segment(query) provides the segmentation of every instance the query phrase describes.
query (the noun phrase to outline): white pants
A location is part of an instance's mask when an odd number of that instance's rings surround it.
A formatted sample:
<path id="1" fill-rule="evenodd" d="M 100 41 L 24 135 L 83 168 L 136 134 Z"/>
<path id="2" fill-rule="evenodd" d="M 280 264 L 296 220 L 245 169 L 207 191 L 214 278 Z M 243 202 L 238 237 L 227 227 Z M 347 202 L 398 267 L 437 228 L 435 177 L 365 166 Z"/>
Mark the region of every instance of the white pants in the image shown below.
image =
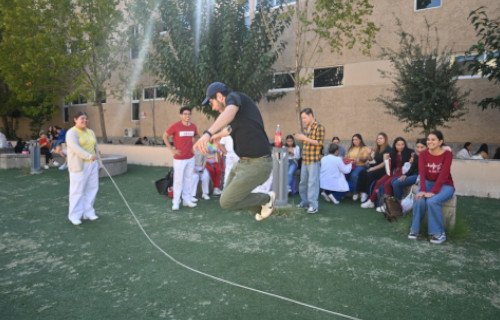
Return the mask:
<path id="1" fill-rule="evenodd" d="M 192 197 L 196 197 L 198 182 L 201 180 L 202 193 L 208 195 L 209 193 L 209 187 L 210 177 L 209 173 L 207 169 L 203 169 L 203 171 L 201 172 L 195 172 L 192 177 L 192 188 L 191 186 L 192 193 Z"/>
<path id="2" fill-rule="evenodd" d="M 240 159 L 236 156 L 237 157 L 227 157 L 225 158 L 224 179 L 224 187 L 226 186 L 227 182 L 230 172 L 233 167 L 239 160 Z"/>
<path id="3" fill-rule="evenodd" d="M 92 162 L 84 162 L 82 171 L 78 172 L 69 172 L 69 178 L 70 182 L 69 189 L 69 209 L 68 218 L 72 221 L 77 221 L 83 218 L 91 218 L 96 216 L 94 207 L 93 207 L 98 190 L 99 184 L 99 165 L 97 160 Z"/>
<path id="4" fill-rule="evenodd" d="M 181 195 L 184 202 L 190 202 L 192 198 L 192 182 L 191 182 L 194 170 L 195 160 L 194 156 L 190 159 L 183 160 L 173 159 L 174 178 L 173 185 L 173 205 L 180 205 Z"/>

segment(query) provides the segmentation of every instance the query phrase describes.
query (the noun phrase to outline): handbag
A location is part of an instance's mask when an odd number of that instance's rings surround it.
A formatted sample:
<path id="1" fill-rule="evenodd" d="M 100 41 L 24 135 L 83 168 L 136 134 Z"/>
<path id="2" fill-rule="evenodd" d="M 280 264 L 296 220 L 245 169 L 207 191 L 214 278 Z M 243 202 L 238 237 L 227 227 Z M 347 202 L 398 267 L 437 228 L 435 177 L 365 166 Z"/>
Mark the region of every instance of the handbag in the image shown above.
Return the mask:
<path id="1" fill-rule="evenodd" d="M 171 168 L 167 173 L 165 177 L 154 182 L 157 190 L 160 195 L 164 195 L 168 196 L 168 189 L 173 186 L 173 171 Z"/>
<path id="2" fill-rule="evenodd" d="M 409 194 L 401 201 L 401 205 L 403 213 L 404 214 L 408 213 L 412 208 L 413 207 L 414 197 L 412 190 L 410 190 Z"/>
<path id="3" fill-rule="evenodd" d="M 395 197 L 387 195 L 384 195 L 384 200 L 385 208 L 384 215 L 387 220 L 391 222 L 402 216 L 403 216 L 402 208 L 399 202 Z"/>

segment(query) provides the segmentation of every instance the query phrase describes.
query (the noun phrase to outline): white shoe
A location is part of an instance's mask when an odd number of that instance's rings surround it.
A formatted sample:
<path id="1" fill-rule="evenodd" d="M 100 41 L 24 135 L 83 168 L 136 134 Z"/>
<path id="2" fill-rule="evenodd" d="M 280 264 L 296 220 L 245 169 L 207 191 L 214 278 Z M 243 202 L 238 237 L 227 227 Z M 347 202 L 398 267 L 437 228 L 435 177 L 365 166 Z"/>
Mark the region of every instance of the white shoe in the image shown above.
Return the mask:
<path id="1" fill-rule="evenodd" d="M 267 218 L 271 215 L 274 210 L 274 204 L 276 196 L 274 191 L 270 191 L 268 194 L 270 197 L 270 201 L 262 206 L 262 208 L 260 214 L 256 214 L 254 218 L 258 221 L 264 220 L 263 219 Z"/>
<path id="2" fill-rule="evenodd" d="M 353 201 L 357 201 L 359 197 L 359 196 L 356 192 L 354 195 L 353 193 L 352 199 Z"/>
<path id="3" fill-rule="evenodd" d="M 326 202 L 331 202 L 331 198 L 330 200 L 329 195 L 328 196 L 324 190 L 323 192 L 322 190 L 321 195 L 324 199 Z"/>
<path id="4" fill-rule="evenodd" d="M 361 204 L 361 208 L 375 208 L 375 204 L 370 200 L 367 200 L 367 201 Z"/>
<path id="5" fill-rule="evenodd" d="M 361 193 L 360 201 L 363 203 L 367 201 L 368 199 L 368 194 L 364 192 Z"/>
<path id="6" fill-rule="evenodd" d="M 197 206 L 197 204 L 192 202 L 183 202 L 183 206 L 184 206 L 188 207 L 193 208 Z"/>
<path id="7" fill-rule="evenodd" d="M 198 201 L 198 199 L 194 197 L 192 198 L 191 198 L 190 202 L 197 203 Z"/>
<path id="8" fill-rule="evenodd" d="M 92 216 L 89 216 L 91 217 L 85 216 L 83 218 L 84 220 L 88 220 L 93 221 L 97 220 L 99 217 L 96 215 Z"/>
<path id="9" fill-rule="evenodd" d="M 220 196 L 222 192 L 221 191 L 219 188 L 214 188 L 213 193 L 214 196 Z"/>
<path id="10" fill-rule="evenodd" d="M 64 170 L 67 169 L 67 163 L 62 164 L 58 169 L 60 170 Z"/>
<path id="11" fill-rule="evenodd" d="M 49 169 L 49 166 L 48 165 L 44 165 L 43 168 L 45 169 Z"/>
<path id="12" fill-rule="evenodd" d="M 71 220 L 70 218 L 70 222 L 74 225 L 77 226 L 75 225 L 80 225 L 82 223 L 81 220 Z"/>
<path id="13" fill-rule="evenodd" d="M 376 211 L 382 213 L 386 212 L 385 211 L 385 210 L 384 206 L 380 206 L 376 208 Z"/>
<path id="14" fill-rule="evenodd" d="M 179 209 L 179 204 L 173 204 L 172 207 L 173 212 L 174 211 L 178 211 Z"/>
<path id="15" fill-rule="evenodd" d="M 205 200 L 209 200 L 210 199 L 209 195 L 205 194 L 202 194 L 202 198 Z"/>
<path id="16" fill-rule="evenodd" d="M 340 202 L 332 195 L 334 194 L 329 194 L 328 196 L 331 201 L 335 204 L 339 204 Z"/>
<path id="17" fill-rule="evenodd" d="M 52 164 L 53 166 L 58 167 L 60 165 L 57 161 L 53 161 Z"/>

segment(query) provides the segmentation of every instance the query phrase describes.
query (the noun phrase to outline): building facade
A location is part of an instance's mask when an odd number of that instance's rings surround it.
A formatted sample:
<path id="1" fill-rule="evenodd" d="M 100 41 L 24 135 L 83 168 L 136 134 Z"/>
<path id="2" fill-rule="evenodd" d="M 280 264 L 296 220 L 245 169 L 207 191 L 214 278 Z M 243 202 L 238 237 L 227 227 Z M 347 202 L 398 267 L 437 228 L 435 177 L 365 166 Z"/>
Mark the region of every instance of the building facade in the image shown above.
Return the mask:
<path id="1" fill-rule="evenodd" d="M 373 0 L 373 14 L 370 18 L 380 29 L 370 55 L 364 55 L 357 48 L 343 50 L 342 54 L 332 53 L 327 49 L 316 55 L 311 64 L 306 66 L 307 72 L 317 75 L 311 83 L 302 88 L 302 106 L 313 108 L 316 118 L 325 126 L 327 140 L 337 135 L 346 143 L 354 133 L 361 133 L 366 141 L 373 141 L 380 130 L 386 132 L 391 140 L 397 136 L 402 136 L 412 141 L 421 136 L 418 129 L 407 133 L 403 131 L 405 124 L 399 122 L 397 118 L 386 113 L 385 107 L 374 99 L 382 95 L 388 95 L 392 85 L 390 79 L 382 77 L 379 70 L 391 70 L 390 62 L 381 58 L 381 48 L 399 49 L 399 41 L 397 19 L 401 20 L 402 28 L 418 39 L 427 35 L 426 20 L 437 29 L 441 48 L 450 48 L 458 61 L 464 61 L 465 52 L 478 40 L 468 18 L 469 13 L 481 6 L 486 6 L 490 17 L 497 17 L 500 10 L 500 2 L 492 0 L 470 0 L 466 1 L 446 0 L 423 1 L 419 0 Z M 155 86 L 155 79 L 145 73 L 140 80 L 144 90 L 135 94 L 132 101 L 123 102 L 108 95 L 104 105 L 107 133 L 111 140 L 130 141 L 132 136 L 160 137 L 168 126 L 178 119 L 178 107 L 165 101 L 163 92 Z M 479 76 L 465 73 L 458 80 L 459 88 L 471 91 L 467 106 L 468 112 L 462 121 L 453 121 L 447 124 L 451 128 L 441 128 L 448 142 L 459 144 L 468 141 L 478 144 L 484 142 L 494 145 L 500 145 L 500 110 L 481 110 L 476 103 L 483 98 L 499 94 L 499 86 Z M 276 125 L 280 124 L 283 134 L 293 133 L 299 130 L 296 112 L 295 96 L 292 85 L 286 84 L 276 90 L 286 92 L 282 99 L 270 102 L 263 100 L 259 103 L 269 137 L 273 136 Z M 53 124 L 72 126 L 72 113 L 84 109 L 89 115 L 91 127 L 100 135 L 99 120 L 97 108 L 75 100 L 54 118 Z M 294 67 L 295 34 L 291 30 L 283 34 L 289 44 L 275 67 L 278 77 L 282 77 Z M 193 121 L 201 128 L 207 127 L 209 122 L 203 114 L 194 111 Z M 27 121 L 22 121 L 20 135 L 28 135 Z M 248 5 L 250 18 L 255 7 L 256 0 L 249 0 Z M 325 73 L 329 76 L 324 79 L 320 75 Z M 295 1 L 287 1 L 291 6 Z"/>

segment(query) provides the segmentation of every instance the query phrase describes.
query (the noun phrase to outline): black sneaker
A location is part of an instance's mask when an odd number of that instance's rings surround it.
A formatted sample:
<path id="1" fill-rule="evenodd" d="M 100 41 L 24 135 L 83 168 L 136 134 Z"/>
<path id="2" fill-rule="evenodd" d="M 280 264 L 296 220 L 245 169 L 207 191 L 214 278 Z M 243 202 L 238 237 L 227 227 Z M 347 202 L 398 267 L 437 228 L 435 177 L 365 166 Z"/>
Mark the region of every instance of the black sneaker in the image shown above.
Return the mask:
<path id="1" fill-rule="evenodd" d="M 441 244 L 446 241 L 446 236 L 444 232 L 443 234 L 437 235 L 432 235 L 430 242 L 434 244 Z"/>

